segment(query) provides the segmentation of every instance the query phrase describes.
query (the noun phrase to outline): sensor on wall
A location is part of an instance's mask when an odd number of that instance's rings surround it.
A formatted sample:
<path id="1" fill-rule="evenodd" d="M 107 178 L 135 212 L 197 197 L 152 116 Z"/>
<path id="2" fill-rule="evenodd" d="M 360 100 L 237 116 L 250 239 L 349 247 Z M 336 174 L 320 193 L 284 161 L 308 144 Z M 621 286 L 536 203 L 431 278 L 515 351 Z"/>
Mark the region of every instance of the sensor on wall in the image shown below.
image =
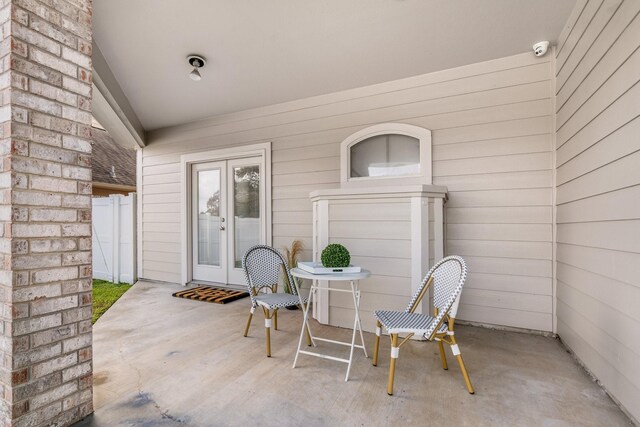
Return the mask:
<path id="1" fill-rule="evenodd" d="M 540 41 L 542 42 L 535 43 L 533 46 L 533 50 L 535 55 L 539 57 L 543 56 L 547 53 L 549 45 L 549 41 Z"/>

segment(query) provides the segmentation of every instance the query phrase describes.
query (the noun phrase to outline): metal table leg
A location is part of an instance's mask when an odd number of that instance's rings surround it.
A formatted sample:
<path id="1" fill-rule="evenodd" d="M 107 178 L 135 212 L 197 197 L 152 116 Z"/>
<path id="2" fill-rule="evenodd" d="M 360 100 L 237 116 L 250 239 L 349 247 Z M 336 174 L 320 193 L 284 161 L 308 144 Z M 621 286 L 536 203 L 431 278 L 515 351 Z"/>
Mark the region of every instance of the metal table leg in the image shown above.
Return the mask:
<path id="1" fill-rule="evenodd" d="M 305 327 L 309 332 L 309 336 L 313 346 L 316 346 L 314 338 L 312 334 L 308 323 L 308 319 L 309 307 L 315 295 L 316 289 L 315 285 L 313 283 L 310 289 L 309 299 L 306 305 L 304 304 L 302 296 L 299 289 L 297 289 L 301 307 L 303 312 L 303 322 L 300 334 L 299 341 L 296 353 L 293 364 L 293 368 L 295 368 L 297 363 L 298 357 L 301 351 L 301 346 L 303 337 L 305 333 Z"/>
<path id="2" fill-rule="evenodd" d="M 347 372 L 345 377 L 345 381 L 348 381 L 349 376 L 353 358 L 354 349 L 356 346 L 356 334 L 359 332 L 361 340 L 361 346 L 363 350 L 366 358 L 368 357 L 365 346 L 364 341 L 361 325 L 359 314 L 359 308 L 360 292 L 358 288 L 358 282 L 350 281 L 355 312 L 350 353 Z"/>

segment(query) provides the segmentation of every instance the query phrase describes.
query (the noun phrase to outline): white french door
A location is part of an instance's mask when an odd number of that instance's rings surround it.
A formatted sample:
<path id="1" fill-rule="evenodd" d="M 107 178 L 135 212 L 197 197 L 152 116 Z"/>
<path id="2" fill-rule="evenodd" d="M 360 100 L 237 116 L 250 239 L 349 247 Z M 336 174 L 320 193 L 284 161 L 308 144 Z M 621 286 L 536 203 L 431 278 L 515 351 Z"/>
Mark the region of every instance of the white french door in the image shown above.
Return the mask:
<path id="1" fill-rule="evenodd" d="M 233 284 L 244 284 L 245 280 L 242 268 L 242 256 L 247 249 L 254 245 L 266 243 L 265 200 L 265 172 L 263 157 L 250 157 L 228 160 L 193 164 L 191 168 L 191 214 L 192 280 Z"/>
<path id="2" fill-rule="evenodd" d="M 211 162 L 192 165 L 192 195 L 191 218 L 193 257 L 193 279 L 217 282 L 226 282 L 227 259 L 226 206 L 227 201 L 226 192 L 226 162 Z"/>
<path id="3" fill-rule="evenodd" d="M 228 213 L 228 240 L 227 244 L 229 261 L 228 276 L 227 282 L 233 284 L 245 284 L 246 280 L 242 268 L 242 257 L 249 248 L 257 244 L 263 244 L 267 243 L 266 224 L 266 211 L 265 170 L 262 157 L 236 159 L 227 161 L 228 173 L 227 187 L 230 197 L 227 209 Z"/>

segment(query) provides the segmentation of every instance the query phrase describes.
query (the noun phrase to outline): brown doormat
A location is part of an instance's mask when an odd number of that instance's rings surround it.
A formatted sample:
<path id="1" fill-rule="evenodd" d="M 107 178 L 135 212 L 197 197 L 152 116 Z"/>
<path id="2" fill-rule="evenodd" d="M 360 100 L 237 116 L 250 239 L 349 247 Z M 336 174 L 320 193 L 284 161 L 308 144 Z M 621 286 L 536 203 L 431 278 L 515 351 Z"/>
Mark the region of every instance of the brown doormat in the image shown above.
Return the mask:
<path id="1" fill-rule="evenodd" d="M 249 293 L 245 292 L 219 288 L 215 288 L 206 286 L 202 286 L 177 292 L 173 294 L 174 297 L 190 299 L 200 301 L 211 302 L 219 304 L 225 304 L 232 301 L 243 298 L 248 297 Z"/>

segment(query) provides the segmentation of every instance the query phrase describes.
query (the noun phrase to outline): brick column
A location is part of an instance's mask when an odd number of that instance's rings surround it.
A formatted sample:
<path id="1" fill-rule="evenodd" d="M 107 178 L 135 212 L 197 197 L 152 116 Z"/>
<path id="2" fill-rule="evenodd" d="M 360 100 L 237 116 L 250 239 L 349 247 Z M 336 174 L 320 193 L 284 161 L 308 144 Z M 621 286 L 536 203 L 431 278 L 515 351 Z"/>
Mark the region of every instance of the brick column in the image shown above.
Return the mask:
<path id="1" fill-rule="evenodd" d="M 0 50 L 0 156 L 2 168 L 0 175 L 0 252 L 2 259 L 0 274 L 0 426 L 69 425 L 92 412 L 91 259 L 91 70 L 91 0 L 0 0 L 0 24 L 3 32 Z"/>

